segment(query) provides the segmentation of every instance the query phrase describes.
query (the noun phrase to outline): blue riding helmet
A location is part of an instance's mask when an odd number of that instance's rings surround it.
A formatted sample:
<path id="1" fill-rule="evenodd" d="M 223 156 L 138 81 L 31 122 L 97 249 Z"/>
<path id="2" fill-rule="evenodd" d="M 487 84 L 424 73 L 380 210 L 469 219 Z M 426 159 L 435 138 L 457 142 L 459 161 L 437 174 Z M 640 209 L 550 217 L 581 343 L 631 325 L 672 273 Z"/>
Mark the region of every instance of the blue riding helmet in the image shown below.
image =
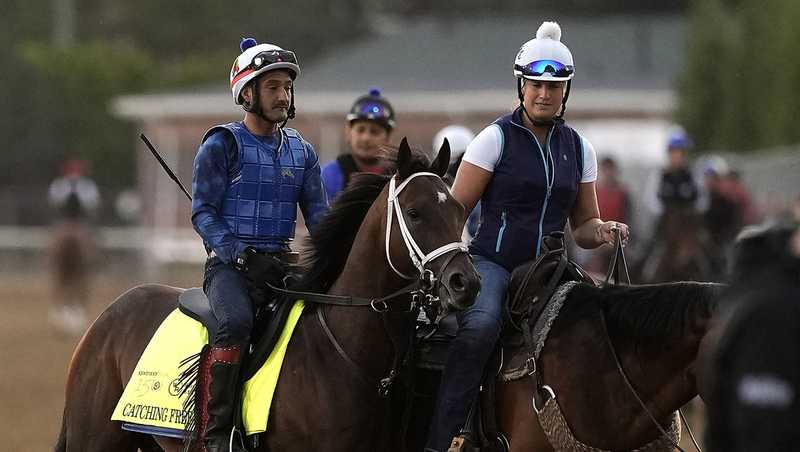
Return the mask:
<path id="1" fill-rule="evenodd" d="M 693 143 L 691 139 L 683 132 L 677 132 L 670 135 L 668 140 L 667 149 L 682 149 L 688 151 L 693 147 Z"/>
<path id="2" fill-rule="evenodd" d="M 370 120 L 378 123 L 389 131 L 396 127 L 395 114 L 393 108 L 387 99 L 381 95 L 381 91 L 376 88 L 371 88 L 368 94 L 360 97 L 355 101 L 345 119 L 351 123 L 357 120 Z"/>

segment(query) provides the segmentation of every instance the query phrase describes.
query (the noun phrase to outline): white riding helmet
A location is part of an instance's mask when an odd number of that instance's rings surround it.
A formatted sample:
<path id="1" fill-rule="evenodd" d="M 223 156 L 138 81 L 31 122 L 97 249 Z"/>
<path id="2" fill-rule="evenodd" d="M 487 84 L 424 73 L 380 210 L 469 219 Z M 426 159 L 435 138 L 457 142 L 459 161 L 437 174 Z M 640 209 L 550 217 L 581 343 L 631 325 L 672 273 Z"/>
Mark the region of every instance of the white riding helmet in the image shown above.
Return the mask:
<path id="1" fill-rule="evenodd" d="M 716 176 L 726 176 L 730 171 L 729 166 L 726 160 L 722 157 L 718 155 L 713 154 L 706 158 L 702 165 L 702 169 L 703 175 L 707 176 L 711 175 Z"/>
<path id="2" fill-rule="evenodd" d="M 460 125 L 450 125 L 440 130 L 434 137 L 432 148 L 435 153 L 442 145 L 445 138 L 448 140 L 451 152 L 450 159 L 450 164 L 453 164 L 460 157 L 464 154 L 467 147 L 475 137 L 474 133 L 467 127 Z"/>
<path id="3" fill-rule="evenodd" d="M 285 50 L 273 44 L 258 44 L 254 38 L 244 38 L 240 44 L 241 54 L 235 59 L 230 72 L 230 84 L 234 101 L 238 105 L 242 105 L 241 91 L 248 82 L 265 72 L 277 69 L 287 69 L 291 74 L 292 81 L 300 75 L 299 66 L 294 52 Z"/>
<path id="4" fill-rule="evenodd" d="M 515 77 L 533 80 L 552 81 L 567 81 L 572 79 L 574 75 L 574 64 L 572 55 L 569 49 L 561 42 L 561 27 L 555 22 L 544 22 L 539 28 L 534 39 L 528 41 L 522 45 L 515 58 L 514 71 Z"/>

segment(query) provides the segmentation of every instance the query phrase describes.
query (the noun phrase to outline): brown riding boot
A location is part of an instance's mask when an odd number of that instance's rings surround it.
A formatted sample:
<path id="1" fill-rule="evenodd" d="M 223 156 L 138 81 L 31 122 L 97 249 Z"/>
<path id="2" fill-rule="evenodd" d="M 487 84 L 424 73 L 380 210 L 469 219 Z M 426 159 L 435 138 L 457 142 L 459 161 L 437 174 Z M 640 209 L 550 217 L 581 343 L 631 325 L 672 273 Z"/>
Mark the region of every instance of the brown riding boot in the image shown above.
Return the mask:
<path id="1" fill-rule="evenodd" d="M 245 452 L 241 444 L 239 434 L 233 436 L 233 448 L 229 449 L 234 421 L 236 394 L 238 386 L 238 376 L 241 363 L 241 350 L 239 346 L 230 347 L 209 347 L 202 356 L 198 379 L 196 398 L 197 450 L 201 452 Z"/>

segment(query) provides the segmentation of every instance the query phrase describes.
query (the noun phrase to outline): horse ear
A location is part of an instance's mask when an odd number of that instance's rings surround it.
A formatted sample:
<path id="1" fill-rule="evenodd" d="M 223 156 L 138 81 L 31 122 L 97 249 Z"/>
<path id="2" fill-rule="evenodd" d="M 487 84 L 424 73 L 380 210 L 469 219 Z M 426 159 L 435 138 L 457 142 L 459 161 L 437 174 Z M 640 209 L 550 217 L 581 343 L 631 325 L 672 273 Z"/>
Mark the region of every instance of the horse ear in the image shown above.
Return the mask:
<path id="1" fill-rule="evenodd" d="M 432 163 L 430 167 L 430 171 L 442 177 L 445 175 L 448 169 L 450 161 L 450 153 L 451 155 L 450 146 L 448 140 L 445 138 L 438 152 L 436 159 Z"/>
<path id="2" fill-rule="evenodd" d="M 412 160 L 412 152 L 409 145 L 406 137 L 403 137 L 399 146 L 396 159 L 397 164 L 396 165 L 398 174 L 402 180 L 410 175 L 410 168 Z"/>

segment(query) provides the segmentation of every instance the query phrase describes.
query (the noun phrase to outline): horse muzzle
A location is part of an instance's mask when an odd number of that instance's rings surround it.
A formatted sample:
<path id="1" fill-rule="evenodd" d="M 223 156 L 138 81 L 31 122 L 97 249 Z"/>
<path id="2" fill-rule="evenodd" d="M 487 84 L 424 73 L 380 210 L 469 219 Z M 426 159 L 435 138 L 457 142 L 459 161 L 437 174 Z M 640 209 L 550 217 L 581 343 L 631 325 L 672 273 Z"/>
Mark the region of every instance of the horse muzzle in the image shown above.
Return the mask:
<path id="1" fill-rule="evenodd" d="M 474 302 L 480 288 L 480 278 L 471 261 L 466 253 L 462 253 L 455 257 L 451 263 L 444 268 L 439 279 L 438 292 L 437 294 L 442 302 L 447 308 L 459 311 L 470 307 Z"/>

